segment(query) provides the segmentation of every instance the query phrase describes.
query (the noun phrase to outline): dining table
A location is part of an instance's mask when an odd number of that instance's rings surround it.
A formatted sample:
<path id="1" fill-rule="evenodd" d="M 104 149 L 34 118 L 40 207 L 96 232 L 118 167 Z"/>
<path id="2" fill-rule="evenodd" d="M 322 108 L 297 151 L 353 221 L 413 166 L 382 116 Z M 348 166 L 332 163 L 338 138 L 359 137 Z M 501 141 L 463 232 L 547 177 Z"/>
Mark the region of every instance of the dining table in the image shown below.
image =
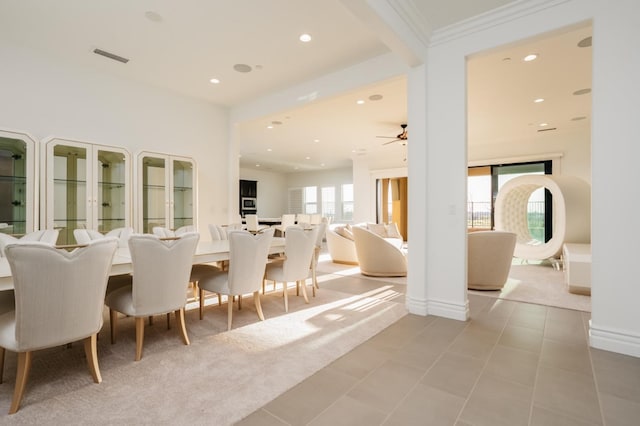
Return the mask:
<path id="1" fill-rule="evenodd" d="M 199 264 L 230 260 L 230 249 L 228 240 L 218 240 L 216 241 L 202 241 L 198 242 L 193 259 L 193 264 Z M 132 261 L 128 247 L 119 247 L 116 251 L 112 263 L 110 275 L 117 275 L 126 274 L 132 272 Z M 6 257 L 0 257 L 0 291 L 13 290 L 13 281 L 9 264 Z M 285 244 L 285 238 L 273 237 L 268 254 L 278 254 L 284 252 Z"/>

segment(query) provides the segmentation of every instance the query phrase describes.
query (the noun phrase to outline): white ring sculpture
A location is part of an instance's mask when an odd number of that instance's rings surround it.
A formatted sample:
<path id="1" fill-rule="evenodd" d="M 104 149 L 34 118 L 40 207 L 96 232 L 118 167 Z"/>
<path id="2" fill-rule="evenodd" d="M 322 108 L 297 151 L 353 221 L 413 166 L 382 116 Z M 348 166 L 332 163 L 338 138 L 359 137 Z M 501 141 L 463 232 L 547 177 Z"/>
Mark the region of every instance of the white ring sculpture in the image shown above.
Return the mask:
<path id="1" fill-rule="evenodd" d="M 565 242 L 578 243 L 590 243 L 590 213 L 591 209 L 590 190 L 590 185 L 582 179 L 572 176 L 526 175 L 511 179 L 502 186 L 496 198 L 495 205 L 495 229 L 517 233 L 517 239 L 514 256 L 519 258 L 541 260 L 558 257 Z M 544 243 L 533 239 L 528 229 L 527 208 L 530 196 L 533 192 L 542 187 L 547 189 L 552 193 L 553 207 L 552 237 L 548 242 Z"/>

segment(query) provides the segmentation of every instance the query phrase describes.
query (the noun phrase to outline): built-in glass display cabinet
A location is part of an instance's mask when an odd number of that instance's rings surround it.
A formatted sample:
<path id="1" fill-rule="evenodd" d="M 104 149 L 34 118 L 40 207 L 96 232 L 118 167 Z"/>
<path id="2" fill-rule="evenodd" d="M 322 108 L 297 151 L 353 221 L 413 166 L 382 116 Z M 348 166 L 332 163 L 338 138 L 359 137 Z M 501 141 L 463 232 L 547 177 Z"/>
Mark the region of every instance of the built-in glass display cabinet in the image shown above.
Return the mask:
<path id="1" fill-rule="evenodd" d="M 37 178 L 36 174 L 37 154 L 37 144 L 34 139 L 24 133 L 0 130 L 0 232 L 20 236 L 33 231 L 37 229 L 37 208 L 35 202 L 37 198 Z"/>
<path id="2" fill-rule="evenodd" d="M 137 231 L 147 233 L 151 233 L 156 226 L 174 229 L 189 225 L 197 226 L 196 214 L 197 210 L 197 173 L 195 161 L 191 158 L 151 152 L 140 152 L 137 157 L 137 192 L 136 196 L 137 208 Z"/>
<path id="3" fill-rule="evenodd" d="M 115 228 L 131 226 L 131 212 L 130 155 L 126 149 L 122 148 L 56 138 L 46 140 L 44 145 L 46 154 L 46 174 L 45 178 L 46 196 L 42 203 L 47 228 L 54 228 L 60 230 L 58 244 L 72 244 L 76 242 L 72 230 L 80 228 L 93 229 L 105 233 Z"/>

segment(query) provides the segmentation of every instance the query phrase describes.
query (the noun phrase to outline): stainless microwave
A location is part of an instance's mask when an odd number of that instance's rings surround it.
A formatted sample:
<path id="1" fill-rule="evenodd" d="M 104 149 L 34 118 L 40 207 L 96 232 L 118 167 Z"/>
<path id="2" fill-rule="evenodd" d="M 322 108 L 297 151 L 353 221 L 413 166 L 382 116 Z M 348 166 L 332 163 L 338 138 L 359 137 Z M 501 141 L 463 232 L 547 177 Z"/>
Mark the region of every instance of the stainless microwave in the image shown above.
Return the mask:
<path id="1" fill-rule="evenodd" d="M 242 197 L 241 202 L 242 200 L 242 209 L 245 210 L 256 210 L 257 208 L 257 201 L 255 197 Z"/>

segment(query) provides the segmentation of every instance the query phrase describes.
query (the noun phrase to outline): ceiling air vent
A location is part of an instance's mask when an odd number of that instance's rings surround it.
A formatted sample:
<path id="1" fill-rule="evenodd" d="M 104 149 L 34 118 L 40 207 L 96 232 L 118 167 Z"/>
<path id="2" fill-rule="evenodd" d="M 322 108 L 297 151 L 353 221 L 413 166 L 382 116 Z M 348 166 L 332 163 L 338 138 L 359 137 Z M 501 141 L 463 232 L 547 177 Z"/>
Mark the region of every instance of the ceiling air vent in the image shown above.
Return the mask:
<path id="1" fill-rule="evenodd" d="M 97 54 L 108 58 L 125 64 L 130 60 L 128 59 L 120 56 L 97 48 L 92 51 Z"/>
<path id="2" fill-rule="evenodd" d="M 540 129 L 536 131 L 538 132 L 541 132 L 554 131 L 558 129 L 556 128 L 548 128 L 544 129 Z"/>

